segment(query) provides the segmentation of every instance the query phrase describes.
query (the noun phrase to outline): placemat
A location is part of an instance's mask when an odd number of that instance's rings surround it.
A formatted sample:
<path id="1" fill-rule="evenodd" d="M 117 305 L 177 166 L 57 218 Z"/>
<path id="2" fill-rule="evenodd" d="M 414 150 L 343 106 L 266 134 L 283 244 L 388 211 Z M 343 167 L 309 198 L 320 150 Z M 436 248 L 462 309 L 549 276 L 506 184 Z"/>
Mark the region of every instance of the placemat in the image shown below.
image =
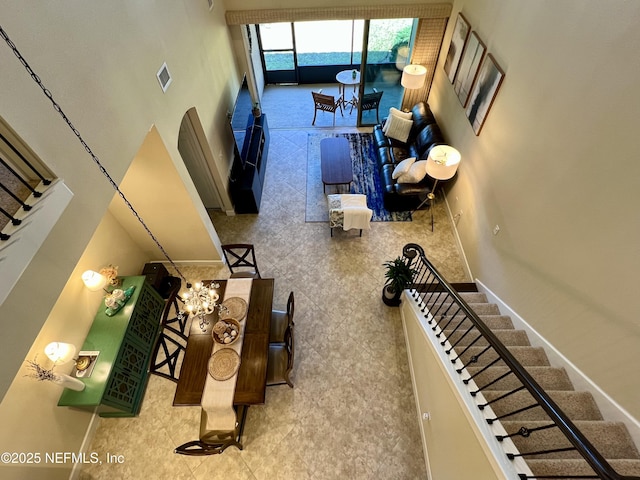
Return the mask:
<path id="1" fill-rule="evenodd" d="M 222 381 L 229 379 L 237 372 L 240 365 L 240 357 L 236 351 L 230 348 L 223 348 L 218 350 L 210 357 L 208 365 L 208 372 L 215 380 Z"/>
<path id="2" fill-rule="evenodd" d="M 248 309 L 247 306 L 247 302 L 243 298 L 237 297 L 230 297 L 223 301 L 222 304 L 226 309 L 221 311 L 219 317 L 221 319 L 233 318 L 241 322 L 245 317 Z"/>

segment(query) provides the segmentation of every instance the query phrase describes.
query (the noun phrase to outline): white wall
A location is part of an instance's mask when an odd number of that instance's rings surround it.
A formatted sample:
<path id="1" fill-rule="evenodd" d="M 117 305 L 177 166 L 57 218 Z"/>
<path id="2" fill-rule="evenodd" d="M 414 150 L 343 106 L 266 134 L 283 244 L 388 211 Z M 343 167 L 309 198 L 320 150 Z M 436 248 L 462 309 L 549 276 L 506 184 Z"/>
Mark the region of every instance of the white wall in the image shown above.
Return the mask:
<path id="1" fill-rule="evenodd" d="M 459 0 L 454 3 L 452 18 L 461 10 L 506 73 L 505 79 L 480 135 L 476 138 L 442 68 L 444 57 L 440 59 L 429 101 L 448 141 L 462 152 L 462 161 L 457 178 L 449 184 L 448 200 L 454 213 L 464 212 L 456 225 L 472 272 L 634 417 L 640 418 L 638 377 L 640 360 L 640 298 L 636 290 L 640 259 L 640 222 L 638 218 L 640 163 L 640 145 L 633 130 L 640 124 L 640 65 L 636 60 L 640 36 L 637 26 L 640 15 L 639 2 L 583 0 L 516 2 L 505 0 Z M 452 21 L 443 42 L 446 52 L 451 34 Z M 498 235 L 491 234 L 495 224 L 501 226 Z"/>

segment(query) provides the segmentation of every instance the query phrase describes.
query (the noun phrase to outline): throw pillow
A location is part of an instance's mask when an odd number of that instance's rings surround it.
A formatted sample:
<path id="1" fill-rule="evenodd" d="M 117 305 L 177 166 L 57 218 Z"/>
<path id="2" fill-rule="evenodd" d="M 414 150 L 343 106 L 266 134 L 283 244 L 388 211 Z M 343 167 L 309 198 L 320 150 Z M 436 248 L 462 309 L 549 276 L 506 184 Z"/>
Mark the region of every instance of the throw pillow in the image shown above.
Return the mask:
<path id="1" fill-rule="evenodd" d="M 390 115 L 387 120 L 385 127 L 388 123 L 388 127 L 385 133 L 388 137 L 399 141 L 405 143 L 407 140 L 411 129 L 413 125 L 412 120 L 405 119 L 395 115 Z"/>
<path id="2" fill-rule="evenodd" d="M 400 110 L 393 107 L 391 107 L 389 113 L 389 115 L 395 115 L 405 119 L 412 120 L 412 112 L 404 112 Z"/>
<path id="3" fill-rule="evenodd" d="M 408 172 L 413 163 L 416 161 L 416 157 L 411 157 L 404 160 L 397 164 L 397 165 L 392 173 L 392 179 L 396 179 L 400 176 Z"/>
<path id="4" fill-rule="evenodd" d="M 395 108 L 396 107 L 391 107 L 389 111 L 389 115 L 383 126 L 382 131 L 386 134 L 390 124 L 389 120 L 392 116 L 396 116 L 402 118 L 410 120 L 412 120 L 412 112 L 404 112 Z"/>
<path id="5" fill-rule="evenodd" d="M 415 161 L 407 172 L 403 174 L 397 179 L 398 183 L 418 183 L 423 180 L 426 175 L 426 170 L 427 160 L 418 160 L 420 161 Z"/>

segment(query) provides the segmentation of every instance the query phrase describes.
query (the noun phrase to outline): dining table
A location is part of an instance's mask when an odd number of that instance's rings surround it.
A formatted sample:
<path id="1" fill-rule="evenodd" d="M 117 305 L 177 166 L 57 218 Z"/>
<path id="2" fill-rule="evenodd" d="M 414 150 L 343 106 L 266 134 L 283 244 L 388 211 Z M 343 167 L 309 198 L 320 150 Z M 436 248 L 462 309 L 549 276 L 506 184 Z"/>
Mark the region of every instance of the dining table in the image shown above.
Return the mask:
<path id="1" fill-rule="evenodd" d="M 233 400 L 233 406 L 246 408 L 251 405 L 264 404 L 266 387 L 270 324 L 273 305 L 274 279 L 254 279 L 252 282 L 243 336 L 243 342 Z M 195 319 L 191 323 L 184 357 L 173 401 L 173 406 L 200 406 L 208 373 L 208 363 L 211 356 L 214 344 L 212 333 L 213 327 L 218 320 L 218 313 L 216 309 L 212 314 L 208 315 L 204 324 Z M 228 280 L 212 280 L 219 284 L 218 293 L 223 299 Z M 203 284 L 209 284 L 211 280 L 203 280 Z"/>
<path id="2" fill-rule="evenodd" d="M 339 84 L 339 97 L 338 102 L 342 107 L 343 109 L 350 105 L 357 105 L 356 87 L 360 84 L 360 71 L 351 69 L 341 71 L 336 74 L 336 80 Z M 352 100 L 346 100 L 346 88 L 351 85 L 353 88 Z"/>

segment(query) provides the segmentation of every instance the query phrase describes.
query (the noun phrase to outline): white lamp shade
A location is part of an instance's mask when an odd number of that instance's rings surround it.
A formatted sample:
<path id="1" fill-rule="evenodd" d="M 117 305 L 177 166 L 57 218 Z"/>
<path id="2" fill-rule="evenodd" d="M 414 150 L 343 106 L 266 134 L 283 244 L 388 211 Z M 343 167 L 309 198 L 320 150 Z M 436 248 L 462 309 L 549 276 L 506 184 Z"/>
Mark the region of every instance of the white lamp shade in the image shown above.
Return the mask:
<path id="1" fill-rule="evenodd" d="M 76 350 L 75 346 L 71 344 L 62 342 L 52 342 L 47 345 L 44 350 L 47 357 L 57 365 L 66 363 L 73 359 L 75 354 Z"/>
<path id="2" fill-rule="evenodd" d="M 89 290 L 93 291 L 97 291 L 103 288 L 107 283 L 106 277 L 97 272 L 90 270 L 86 270 L 82 275 L 82 279 L 85 285 Z"/>
<path id="3" fill-rule="evenodd" d="M 411 64 L 404 67 L 401 79 L 401 84 L 404 88 L 409 89 L 418 89 L 423 87 L 426 78 L 427 70 L 424 66 L 415 64 Z"/>
<path id="4" fill-rule="evenodd" d="M 453 147 L 446 145 L 438 145 L 432 148 L 427 159 L 426 171 L 429 176 L 437 180 L 447 180 L 451 178 L 455 175 L 461 159 L 460 153 Z"/>

